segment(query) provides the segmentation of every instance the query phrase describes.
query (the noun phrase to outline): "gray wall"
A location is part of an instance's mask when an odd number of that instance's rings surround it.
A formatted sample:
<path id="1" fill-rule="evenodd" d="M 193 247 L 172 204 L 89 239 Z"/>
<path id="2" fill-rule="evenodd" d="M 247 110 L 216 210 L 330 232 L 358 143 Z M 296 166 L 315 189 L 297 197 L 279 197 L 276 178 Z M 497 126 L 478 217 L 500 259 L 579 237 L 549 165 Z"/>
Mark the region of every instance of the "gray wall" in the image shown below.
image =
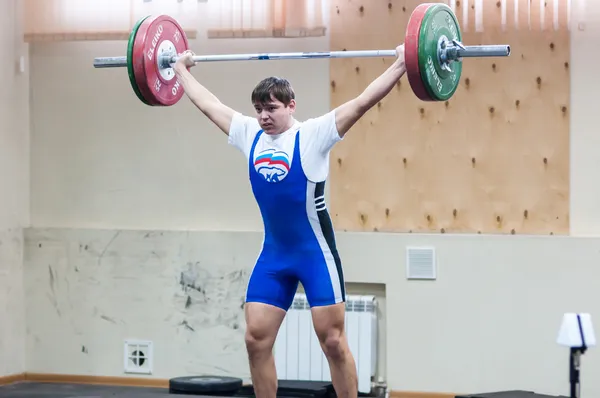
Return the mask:
<path id="1" fill-rule="evenodd" d="M 0 74 L 3 78 L 4 83 L 0 93 L 0 188 L 1 192 L 0 197 L 0 376 L 20 373 L 25 370 L 25 308 L 23 290 L 23 228 L 29 225 L 29 101 L 29 72 L 21 73 L 18 67 L 21 55 L 26 62 L 28 58 L 27 46 L 22 43 L 22 25 L 17 22 L 21 10 L 17 0 L 4 0 L 0 14 L 0 46 L 3 50 L 3 54 L 0 58 Z"/>

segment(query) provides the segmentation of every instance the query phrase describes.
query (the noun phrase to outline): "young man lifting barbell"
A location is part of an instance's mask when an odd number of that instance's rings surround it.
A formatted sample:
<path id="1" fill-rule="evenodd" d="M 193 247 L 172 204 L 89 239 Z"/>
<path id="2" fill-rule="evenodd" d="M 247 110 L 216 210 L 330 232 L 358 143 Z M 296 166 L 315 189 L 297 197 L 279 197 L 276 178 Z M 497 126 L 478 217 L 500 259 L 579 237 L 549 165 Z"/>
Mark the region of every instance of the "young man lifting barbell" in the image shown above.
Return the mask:
<path id="1" fill-rule="evenodd" d="M 368 86 L 361 94 L 322 116 L 300 122 L 293 117 L 297 105 L 293 88 L 285 78 L 269 77 L 259 82 L 251 93 L 251 100 L 256 112 L 254 117 L 247 116 L 228 107 L 193 77 L 188 68 L 196 65 L 191 50 L 181 54 L 174 67 L 176 75 L 186 94 L 195 106 L 228 136 L 228 142 L 242 152 L 248 161 L 250 184 L 264 222 L 264 242 L 248 283 L 245 308 L 246 328 L 245 340 L 255 395 L 259 398 L 276 398 L 277 378 L 272 350 L 281 324 L 293 300 L 299 281 L 303 285 L 312 313 L 315 330 L 330 367 L 332 381 L 338 398 L 357 397 L 357 377 L 356 366 L 345 335 L 345 290 L 341 262 L 336 248 L 333 227 L 324 201 L 324 187 L 329 169 L 329 154 L 334 144 L 343 139 L 352 126 L 370 109 L 387 95 L 405 73 L 404 44 L 396 48 L 397 57 L 392 65 Z"/>

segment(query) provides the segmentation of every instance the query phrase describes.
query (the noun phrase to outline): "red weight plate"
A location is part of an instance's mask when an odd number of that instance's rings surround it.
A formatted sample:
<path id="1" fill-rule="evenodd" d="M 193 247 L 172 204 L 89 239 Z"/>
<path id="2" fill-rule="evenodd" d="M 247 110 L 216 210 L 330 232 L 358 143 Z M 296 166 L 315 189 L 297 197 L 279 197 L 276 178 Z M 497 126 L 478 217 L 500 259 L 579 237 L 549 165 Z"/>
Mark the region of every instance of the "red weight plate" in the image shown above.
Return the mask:
<path id="1" fill-rule="evenodd" d="M 187 38 L 181 26 L 171 17 L 164 15 L 154 17 L 149 17 L 141 24 L 136 35 L 133 51 L 133 64 L 138 87 L 144 97 L 151 105 L 160 106 L 171 106 L 180 100 L 184 92 L 172 68 L 159 68 L 158 60 L 160 54 L 171 53 L 176 56 L 189 49 Z"/>
<path id="2" fill-rule="evenodd" d="M 419 46 L 419 35 L 422 22 L 428 9 L 437 3 L 423 3 L 416 7 L 411 14 L 406 30 L 405 45 L 405 61 L 408 79 L 411 87 L 416 96 L 423 101 L 433 101 L 426 89 L 421 77 L 419 65 L 419 56 L 418 52 Z"/>

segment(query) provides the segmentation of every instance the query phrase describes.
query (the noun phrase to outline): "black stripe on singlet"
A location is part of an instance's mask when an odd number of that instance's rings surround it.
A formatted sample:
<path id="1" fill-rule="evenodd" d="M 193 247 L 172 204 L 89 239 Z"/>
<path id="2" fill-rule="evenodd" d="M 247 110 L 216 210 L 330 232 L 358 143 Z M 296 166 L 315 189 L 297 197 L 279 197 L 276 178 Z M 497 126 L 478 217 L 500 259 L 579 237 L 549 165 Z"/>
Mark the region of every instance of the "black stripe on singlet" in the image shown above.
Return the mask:
<path id="1" fill-rule="evenodd" d="M 317 211 L 320 227 L 335 261 L 337 272 L 339 277 L 342 299 L 344 302 L 346 297 L 345 290 L 345 286 L 341 261 L 336 247 L 335 236 L 332 222 L 324 202 L 324 198 L 320 200 L 318 205 L 315 203 Z M 325 181 L 316 183 L 314 196 L 316 203 L 316 198 L 324 196 Z"/>

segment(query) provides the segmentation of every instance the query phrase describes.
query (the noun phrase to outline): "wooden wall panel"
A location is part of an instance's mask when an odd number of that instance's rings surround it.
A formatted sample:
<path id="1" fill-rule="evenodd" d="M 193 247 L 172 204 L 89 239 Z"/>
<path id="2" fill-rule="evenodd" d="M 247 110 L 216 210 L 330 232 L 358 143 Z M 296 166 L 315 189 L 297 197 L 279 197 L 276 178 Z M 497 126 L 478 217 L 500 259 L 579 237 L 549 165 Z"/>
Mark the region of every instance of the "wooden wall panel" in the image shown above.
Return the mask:
<path id="1" fill-rule="evenodd" d="M 550 10 L 532 7 L 527 14 L 527 0 L 500 2 L 483 1 L 482 18 L 475 18 L 476 1 L 472 0 L 465 4 L 456 0 L 456 13 L 461 23 L 464 44 L 511 44 L 511 57 L 465 59 L 460 87 L 449 102 L 424 103 L 414 97 L 405 75 L 400 83 L 383 101 L 368 112 L 333 150 L 330 177 L 331 211 L 336 229 L 348 231 L 550 234 L 567 234 L 569 223 L 569 34 L 563 14 L 555 23 Z M 410 13 L 421 2 L 412 0 L 331 0 L 331 50 L 392 49 L 402 42 Z M 333 108 L 358 95 L 394 61 L 389 58 L 331 59 L 331 104 Z M 468 12 L 464 19 L 463 8 L 466 4 Z M 503 24 L 502 9 L 507 13 Z M 515 5 L 520 11 L 515 19 Z"/>

